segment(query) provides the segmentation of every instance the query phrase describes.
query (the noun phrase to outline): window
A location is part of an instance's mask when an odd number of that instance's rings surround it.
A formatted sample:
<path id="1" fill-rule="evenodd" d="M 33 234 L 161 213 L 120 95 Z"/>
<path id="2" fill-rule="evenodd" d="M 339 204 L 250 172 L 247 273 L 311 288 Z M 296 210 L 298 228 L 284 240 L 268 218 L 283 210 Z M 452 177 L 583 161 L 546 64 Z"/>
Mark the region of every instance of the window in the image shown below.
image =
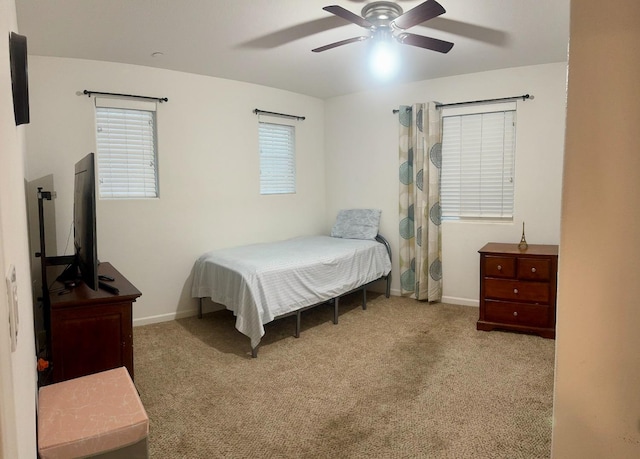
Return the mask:
<path id="1" fill-rule="evenodd" d="M 442 168 L 441 173 L 441 203 L 443 219 L 475 219 L 512 220 L 514 205 L 515 124 L 515 103 L 480 108 L 481 113 L 476 106 L 475 113 L 467 109 L 446 110 L 443 114 Z"/>
<path id="2" fill-rule="evenodd" d="M 295 150 L 295 126 L 263 122 L 259 122 L 260 177 L 260 194 L 282 194 L 295 193 L 296 189 Z"/>
<path id="3" fill-rule="evenodd" d="M 155 103 L 102 98 L 96 98 L 97 156 L 97 168 L 100 198 L 158 198 L 156 128 L 156 118 Z"/>

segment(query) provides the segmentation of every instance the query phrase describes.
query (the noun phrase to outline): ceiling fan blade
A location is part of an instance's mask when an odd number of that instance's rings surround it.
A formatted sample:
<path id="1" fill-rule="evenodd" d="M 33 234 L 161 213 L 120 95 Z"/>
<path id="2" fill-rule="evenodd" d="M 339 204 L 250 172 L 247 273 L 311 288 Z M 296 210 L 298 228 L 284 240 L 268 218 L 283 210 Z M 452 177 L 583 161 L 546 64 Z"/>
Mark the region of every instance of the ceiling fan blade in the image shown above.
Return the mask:
<path id="1" fill-rule="evenodd" d="M 403 44 L 419 47 L 443 53 L 448 53 L 454 45 L 453 43 L 429 37 L 408 33 L 402 33 L 396 36 L 397 41 Z"/>
<path id="2" fill-rule="evenodd" d="M 397 18 L 391 23 L 401 29 L 407 29 L 414 26 L 441 15 L 447 11 L 435 0 L 428 0 L 423 3 L 410 10 Z"/>
<path id="3" fill-rule="evenodd" d="M 365 28 L 370 28 L 374 25 L 362 17 L 355 14 L 338 5 L 331 5 L 323 8 L 323 10 L 327 11 L 348 21 L 358 25 Z"/>
<path id="4" fill-rule="evenodd" d="M 320 52 L 324 51 L 340 46 L 369 39 L 371 37 L 365 36 L 359 36 L 361 37 L 356 37 L 336 42 L 320 47 L 316 48 L 311 51 L 315 52 Z"/>

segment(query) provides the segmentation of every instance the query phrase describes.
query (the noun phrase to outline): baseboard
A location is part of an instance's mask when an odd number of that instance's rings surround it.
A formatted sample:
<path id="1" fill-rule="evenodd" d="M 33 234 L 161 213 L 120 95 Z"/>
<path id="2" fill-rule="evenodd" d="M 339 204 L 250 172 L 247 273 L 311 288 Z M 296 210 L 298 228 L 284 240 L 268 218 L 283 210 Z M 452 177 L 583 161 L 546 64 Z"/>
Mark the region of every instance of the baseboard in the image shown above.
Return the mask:
<path id="1" fill-rule="evenodd" d="M 443 296 L 441 300 L 442 303 L 453 304 L 458 305 L 475 307 L 479 307 L 479 300 L 475 300 L 471 299 L 454 297 L 449 297 Z"/>
<path id="2" fill-rule="evenodd" d="M 370 292 L 374 293 L 385 294 L 386 290 L 384 286 L 377 285 L 373 285 L 369 287 L 367 287 L 367 291 Z M 401 296 L 401 294 L 400 290 L 391 288 L 390 291 L 390 296 Z"/>
<path id="3" fill-rule="evenodd" d="M 177 312 L 153 316 L 146 317 L 137 319 L 133 319 L 133 327 L 157 323 L 159 323 L 178 319 L 192 316 L 197 315 L 198 311 L 196 307 L 191 309 L 178 311 Z"/>
<path id="4" fill-rule="evenodd" d="M 133 319 L 133 327 L 140 326 L 156 323 L 159 323 L 178 319 L 198 315 L 198 308 L 190 308 L 192 309 L 183 310 L 172 313 Z M 443 297 L 441 301 L 443 303 L 475 307 L 479 307 L 479 301 L 470 299 L 454 297 Z M 390 294 L 393 296 L 401 296 L 400 290 L 396 289 L 391 289 Z M 205 308 L 205 312 L 209 312 L 209 310 L 214 310 L 217 308 L 209 308 Z M 378 292 L 376 288 L 370 290 L 379 293 L 384 293 L 384 291 Z M 210 302 L 208 306 L 212 306 Z"/>
<path id="5" fill-rule="evenodd" d="M 444 296 L 441 300 L 442 304 L 443 303 L 458 305 L 475 307 L 479 307 L 479 300 L 469 299 L 468 298 L 450 297 Z M 390 291 L 390 296 L 402 296 L 400 289 L 395 289 L 391 288 Z M 380 290 L 373 287 L 370 291 L 380 293 L 384 293 L 384 290 Z"/>

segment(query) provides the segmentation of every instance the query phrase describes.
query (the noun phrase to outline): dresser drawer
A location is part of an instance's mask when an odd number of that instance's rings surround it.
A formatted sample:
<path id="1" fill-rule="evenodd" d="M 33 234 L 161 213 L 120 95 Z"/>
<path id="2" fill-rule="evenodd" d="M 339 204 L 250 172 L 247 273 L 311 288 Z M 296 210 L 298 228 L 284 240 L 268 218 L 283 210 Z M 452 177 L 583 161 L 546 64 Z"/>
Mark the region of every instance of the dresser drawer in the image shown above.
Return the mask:
<path id="1" fill-rule="evenodd" d="M 485 303 L 485 320 L 491 322 L 514 324 L 518 324 L 535 327 L 545 327 L 549 326 L 551 308 L 546 305 L 536 305 L 515 303 L 487 300 Z"/>
<path id="2" fill-rule="evenodd" d="M 516 280 L 502 279 L 484 279 L 484 284 L 485 288 L 484 292 L 485 298 L 503 299 L 508 300 L 537 302 L 545 304 L 549 302 L 549 284 L 542 282 L 524 282 Z"/>
<path id="3" fill-rule="evenodd" d="M 550 279 L 551 261 L 548 259 L 526 258 L 518 258 L 517 263 L 518 278 L 528 280 L 541 280 L 545 281 Z"/>
<path id="4" fill-rule="evenodd" d="M 488 277 L 515 278 L 516 259 L 512 257 L 492 256 L 483 256 L 484 264 L 484 275 Z"/>

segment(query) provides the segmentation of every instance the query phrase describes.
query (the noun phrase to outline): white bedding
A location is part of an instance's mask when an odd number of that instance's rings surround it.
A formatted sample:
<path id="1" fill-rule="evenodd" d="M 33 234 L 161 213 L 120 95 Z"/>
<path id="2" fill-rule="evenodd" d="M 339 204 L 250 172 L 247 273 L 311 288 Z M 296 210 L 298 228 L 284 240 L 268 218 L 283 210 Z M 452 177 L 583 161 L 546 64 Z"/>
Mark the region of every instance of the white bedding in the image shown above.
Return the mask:
<path id="1" fill-rule="evenodd" d="M 251 339 L 251 346 L 255 349 L 264 333 L 264 325 L 278 316 L 337 297 L 390 273 L 391 263 L 385 245 L 372 240 L 344 239 L 325 236 L 311 236 L 270 243 L 256 244 L 232 248 L 215 250 L 204 254 L 195 263 L 192 296 L 196 298 L 210 297 L 214 302 L 224 305 L 236 315 L 236 328 Z"/>

